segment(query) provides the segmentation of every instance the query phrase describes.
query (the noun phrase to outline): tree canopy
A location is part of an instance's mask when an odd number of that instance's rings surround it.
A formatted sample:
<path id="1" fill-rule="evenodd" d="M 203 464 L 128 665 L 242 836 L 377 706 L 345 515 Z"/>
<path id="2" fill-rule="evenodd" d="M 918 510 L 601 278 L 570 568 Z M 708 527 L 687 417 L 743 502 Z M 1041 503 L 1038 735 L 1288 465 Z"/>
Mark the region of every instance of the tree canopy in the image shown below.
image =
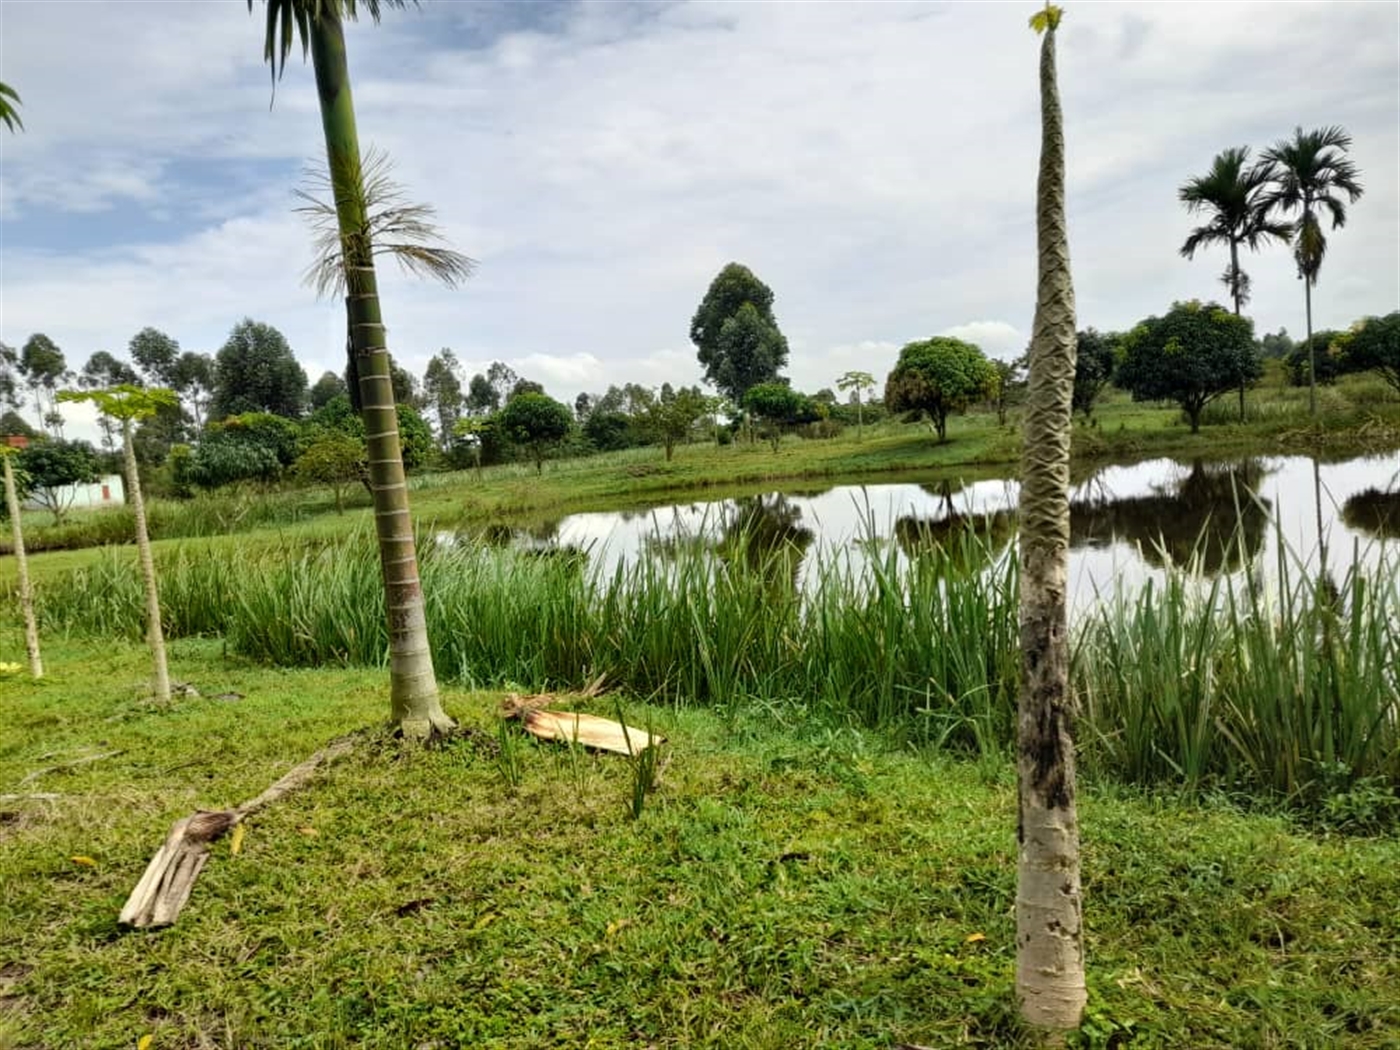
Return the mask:
<path id="1" fill-rule="evenodd" d="M 1072 406 L 1073 410 L 1083 413 L 1086 419 L 1092 418 L 1094 405 L 1101 392 L 1112 380 L 1116 369 L 1118 348 L 1122 337 L 1114 333 L 1101 333 L 1092 327 L 1077 333 L 1077 351 Z"/>
<path id="2" fill-rule="evenodd" d="M 819 418 L 813 399 L 793 389 L 786 382 L 767 382 L 754 385 L 744 395 L 742 405 L 763 423 L 773 450 L 777 450 L 783 433 L 792 427 Z"/>
<path id="3" fill-rule="evenodd" d="M 30 495 L 53 515 L 55 524 L 60 524 L 75 495 L 72 486 L 94 482 L 98 476 L 98 459 L 96 451 L 87 442 L 56 439 L 33 440 L 19 455 L 17 463 L 21 476 L 27 479 L 26 487 Z"/>
<path id="4" fill-rule="evenodd" d="M 1116 381 L 1138 401 L 1173 401 L 1179 404 L 1190 422 L 1192 433 L 1198 431 L 1202 409 L 1213 399 L 1259 377 L 1263 373 L 1250 319 L 1233 314 L 1216 303 L 1193 301 L 1176 303 L 1165 316 L 1147 318 L 1126 335 Z"/>
<path id="5" fill-rule="evenodd" d="M 266 412 L 292 419 L 300 418 L 304 412 L 308 397 L 307 377 L 283 335 L 275 327 L 246 318 L 235 326 L 215 358 L 214 385 L 209 410 L 210 420 L 217 420 L 249 412 Z"/>
<path id="6" fill-rule="evenodd" d="M 1393 388 L 1400 394 L 1400 310 L 1381 317 L 1371 317 L 1364 320 L 1343 338 L 1343 343 L 1351 370 L 1374 370 Z"/>
<path id="7" fill-rule="evenodd" d="M 542 393 L 524 392 L 510 399 L 500 413 L 499 421 L 508 438 L 531 448 L 538 471 L 542 471 L 542 465 L 547 449 L 567 436 L 573 424 L 572 414 L 566 406 Z"/>
<path id="8" fill-rule="evenodd" d="M 935 337 L 927 340 L 912 342 L 903 347 L 896 366 L 887 378 L 884 401 L 887 409 L 897 412 L 918 411 L 926 413 L 933 422 L 940 442 L 946 440 L 946 420 L 949 412 L 961 410 L 980 400 L 994 396 L 998 379 L 996 369 L 976 345 L 952 337 Z"/>
<path id="9" fill-rule="evenodd" d="M 746 267 L 737 263 L 730 263 L 715 277 L 691 321 L 690 338 L 697 347 L 699 361 L 704 367 L 706 380 L 737 403 L 754 384 L 775 381 L 788 358 L 788 345 L 773 315 L 773 292 Z"/>

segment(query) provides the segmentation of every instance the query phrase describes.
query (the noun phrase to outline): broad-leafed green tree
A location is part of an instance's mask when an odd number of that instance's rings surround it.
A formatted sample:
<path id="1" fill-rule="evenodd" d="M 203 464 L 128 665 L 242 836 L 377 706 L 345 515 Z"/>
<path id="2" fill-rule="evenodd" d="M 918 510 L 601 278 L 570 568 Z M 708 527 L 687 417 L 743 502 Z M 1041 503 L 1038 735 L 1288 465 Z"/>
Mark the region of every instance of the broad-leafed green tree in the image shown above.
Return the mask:
<path id="1" fill-rule="evenodd" d="M 567 436 L 573 425 L 573 415 L 566 406 L 542 393 L 527 391 L 510 398 L 497 417 L 500 427 L 511 440 L 530 448 L 538 473 L 542 471 L 543 460 L 547 451 Z"/>
<path id="2" fill-rule="evenodd" d="M 690 333 L 708 382 L 736 402 L 741 402 L 748 389 L 759 383 L 776 381 L 788 358 L 788 345 L 778 326 L 773 313 L 773 291 L 746 267 L 737 263 L 730 263 L 715 277 L 692 319 Z"/>
<path id="3" fill-rule="evenodd" d="M 142 388 L 133 384 L 122 384 L 109 389 L 86 391 L 63 391 L 58 395 L 59 401 L 84 401 L 93 403 L 101 413 L 120 422 L 128 493 L 134 516 L 137 548 L 146 596 L 147 614 L 147 639 L 152 652 L 154 670 L 154 695 L 157 702 L 166 703 L 170 698 L 170 682 L 164 640 L 157 580 L 153 561 L 133 440 L 134 422 L 153 416 L 163 408 L 178 407 L 180 401 L 174 391 L 161 388 Z"/>
<path id="4" fill-rule="evenodd" d="M 1248 147 L 1233 147 L 1223 151 L 1214 158 L 1210 171 L 1183 184 L 1178 191 L 1179 199 L 1193 215 L 1200 214 L 1207 220 L 1192 231 L 1180 249 L 1181 255 L 1190 260 L 1202 248 L 1219 245 L 1229 248 L 1229 263 L 1221 278 L 1232 298 L 1235 312 L 1238 316 L 1249 296 L 1249 278 L 1240 266 L 1239 253 L 1241 246 L 1255 252 L 1270 240 L 1287 244 L 1290 238 L 1290 225 L 1271 218 L 1268 197 L 1274 175 L 1274 164 L 1265 158 L 1250 165 Z M 1242 383 L 1239 389 L 1239 409 L 1242 422 L 1245 410 L 1245 387 Z"/>
<path id="5" fill-rule="evenodd" d="M 382 8 L 406 6 L 399 0 L 266 0 L 265 57 L 276 80 L 296 40 L 312 59 L 327 154 L 327 171 L 335 207 L 352 356 L 361 416 L 365 425 L 376 531 L 385 588 L 390 648 L 391 717 L 406 738 L 427 739 L 451 730 L 455 724 L 442 709 L 430 649 L 386 341 L 375 270 L 375 251 L 348 67 L 343 20 L 355 17 L 360 6 L 377 22 Z"/>
<path id="6" fill-rule="evenodd" d="M 1030 23 L 1043 36 L 1039 53 L 1042 138 L 1037 193 L 1038 285 L 1030 354 L 1020 506 L 1020 629 L 1022 664 L 1017 741 L 1019 800 L 1017 898 L 1016 987 L 1022 1015 L 1029 1024 L 1056 1032 L 1078 1027 L 1086 1002 L 1074 740 L 1075 701 L 1070 686 L 1066 588 L 1068 571 L 1071 417 L 1076 355 L 1075 303 L 1066 228 L 1064 134 L 1056 77 L 1055 38 L 1062 11 L 1048 4 Z"/>
<path id="7" fill-rule="evenodd" d="M 1352 144 L 1351 136 L 1341 127 L 1331 126 L 1306 132 L 1298 126 L 1292 139 L 1281 140 L 1263 154 L 1264 160 L 1275 167 L 1274 186 L 1264 200 L 1268 208 L 1281 214 L 1298 213 L 1290 225 L 1297 270 L 1305 286 L 1306 337 L 1311 346 L 1312 326 L 1311 290 L 1317 282 L 1327 246 L 1321 215 L 1330 215 L 1333 230 L 1343 227 L 1347 218 L 1346 203 L 1355 203 L 1362 195 L 1359 169 L 1346 155 Z M 1310 379 L 1309 392 L 1310 413 L 1316 414 L 1316 382 Z"/>
<path id="8" fill-rule="evenodd" d="M 912 342 L 902 348 L 896 365 L 887 378 L 884 399 L 886 408 L 891 412 L 923 411 L 931 419 L 940 442 L 946 441 L 948 414 L 996 394 L 998 375 L 993 365 L 976 345 L 951 337 L 935 337 L 927 340 Z"/>

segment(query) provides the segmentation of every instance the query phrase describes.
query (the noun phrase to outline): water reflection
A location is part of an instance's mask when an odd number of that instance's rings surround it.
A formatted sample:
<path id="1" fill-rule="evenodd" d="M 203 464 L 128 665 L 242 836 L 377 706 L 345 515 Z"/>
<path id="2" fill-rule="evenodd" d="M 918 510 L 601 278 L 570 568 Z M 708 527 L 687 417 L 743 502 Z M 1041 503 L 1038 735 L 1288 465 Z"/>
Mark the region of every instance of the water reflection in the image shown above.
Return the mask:
<path id="1" fill-rule="evenodd" d="M 1345 501 L 1342 508 L 1342 520 L 1349 528 L 1378 538 L 1393 539 L 1400 538 L 1400 490 L 1386 492 L 1371 487 L 1352 496 Z"/>
<path id="2" fill-rule="evenodd" d="M 1174 565 L 1182 568 L 1191 564 L 1208 576 L 1246 569 L 1262 550 L 1270 519 L 1271 501 L 1259 495 L 1262 480 L 1270 472 L 1258 458 L 1230 464 L 1210 464 L 1198 459 L 1184 477 L 1156 484 L 1149 494 L 1115 497 L 1093 478 L 1080 487 L 1089 497 L 1071 501 L 1071 546 L 1093 548 L 1119 541 L 1138 546 L 1146 562 L 1157 566 Z"/>
<path id="3" fill-rule="evenodd" d="M 1195 552 L 1203 574 L 1273 572 L 1280 540 L 1293 556 L 1319 563 L 1325 553 L 1331 573 L 1344 574 L 1359 539 L 1363 561 L 1375 559 L 1373 537 L 1394 537 L 1400 529 L 1400 454 L 1318 465 L 1315 489 L 1313 460 L 1300 457 L 1258 457 L 1230 463 L 1155 461 L 1101 468 L 1076 481 L 1071 497 L 1071 602 L 1084 609 L 1107 587 L 1137 588 L 1169 566 L 1186 566 Z M 696 501 L 648 509 L 572 515 L 559 522 L 492 530 L 494 537 L 530 549 L 569 547 L 583 551 L 605 573 L 639 557 L 671 561 L 679 551 L 697 552 L 727 564 L 768 562 L 776 585 L 802 587 L 803 568 L 819 558 L 844 558 L 857 568 L 890 555 L 905 562 L 938 545 L 951 553 L 983 549 L 979 556 L 1003 556 L 1012 551 L 1019 486 L 1013 479 L 962 481 L 925 475 L 911 481 L 765 493 L 729 500 Z M 1321 551 L 1318 518 L 1329 541 Z M 975 535 L 980 544 L 962 542 Z"/>

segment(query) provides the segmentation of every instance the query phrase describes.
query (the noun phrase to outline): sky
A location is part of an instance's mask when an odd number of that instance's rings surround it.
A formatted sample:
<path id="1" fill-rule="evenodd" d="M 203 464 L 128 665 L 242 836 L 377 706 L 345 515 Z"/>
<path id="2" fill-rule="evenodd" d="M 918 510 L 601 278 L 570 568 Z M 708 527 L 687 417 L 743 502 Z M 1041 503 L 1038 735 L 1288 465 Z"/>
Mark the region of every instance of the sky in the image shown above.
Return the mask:
<path id="1" fill-rule="evenodd" d="M 348 27 L 348 49 L 362 145 L 386 149 L 411 200 L 433 205 L 446 240 L 478 262 L 477 275 L 456 291 L 387 271 L 380 280 L 391 352 L 417 375 L 439 348 L 451 347 L 469 375 L 500 359 L 562 400 L 615 384 L 701 381 L 688 323 L 711 280 L 728 261 L 743 262 L 773 289 L 793 384 L 812 393 L 851 368 L 885 377 L 905 342 L 951 333 L 1006 359 L 1025 349 L 1035 302 L 1034 196 L 1039 142 L 1037 38 L 1026 25 L 1036 3 L 648 2 L 508 3 L 431 0 Z M 76 370 L 99 349 L 123 356 L 132 334 L 151 324 L 192 350 L 214 353 L 244 316 L 277 326 L 311 378 L 344 368 L 344 310 L 303 283 L 312 248 L 292 190 L 324 156 L 312 71 L 295 51 L 276 90 L 262 56 L 263 10 L 238 0 L 0 0 L 0 78 L 22 95 L 23 133 L 0 133 L 0 340 L 17 348 L 35 331 L 51 336 Z M 1175 191 L 1230 145 L 1262 150 L 1300 127 L 1345 126 L 1366 192 L 1330 243 L 1314 299 L 1314 328 L 1337 327 L 1400 307 L 1400 5 L 1392 1 L 1115 3 L 1070 1 L 1057 40 L 1066 129 L 1068 222 L 1080 328 L 1122 329 L 1185 298 L 1223 299 L 1223 249 L 1181 259 L 1178 249 L 1193 225 Z M 1304 331 L 1304 294 L 1286 248 L 1245 257 L 1257 331 Z M 96 436 L 90 419 L 72 407 L 69 435 Z"/>

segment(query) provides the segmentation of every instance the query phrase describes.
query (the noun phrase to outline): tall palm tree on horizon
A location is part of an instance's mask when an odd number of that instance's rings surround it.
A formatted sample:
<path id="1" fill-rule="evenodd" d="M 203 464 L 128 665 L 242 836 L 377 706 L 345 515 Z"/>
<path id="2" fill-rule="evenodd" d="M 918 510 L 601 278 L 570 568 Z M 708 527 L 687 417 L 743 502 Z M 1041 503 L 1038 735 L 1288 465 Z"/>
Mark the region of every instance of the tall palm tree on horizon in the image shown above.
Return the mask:
<path id="1" fill-rule="evenodd" d="M 360 5 L 377 24 L 382 7 L 405 8 L 406 0 L 275 0 L 266 0 L 265 60 L 270 64 L 274 84 L 285 71 L 286 60 L 296 39 L 312 60 L 327 153 L 328 174 L 337 217 L 351 344 L 366 433 L 369 477 L 386 600 L 390 648 L 391 718 L 405 738 L 428 739 L 450 731 L 455 724 L 442 709 L 430 649 L 398 428 L 395 402 L 374 262 L 373 226 L 366 210 L 365 176 L 350 85 L 343 19 L 355 19 Z"/>
<path id="2" fill-rule="evenodd" d="M 1297 218 L 1289 222 L 1298 274 L 1305 284 L 1306 327 L 1309 358 L 1309 398 L 1310 414 L 1316 415 L 1315 351 L 1312 344 L 1312 318 L 1311 289 L 1316 284 L 1328 243 L 1318 215 L 1322 211 L 1329 212 L 1334 230 L 1341 228 L 1346 222 L 1346 207 L 1341 198 L 1353 204 L 1363 195 L 1357 165 L 1345 156 L 1352 144 L 1352 137 L 1341 126 L 1329 126 L 1306 132 L 1299 126 L 1291 139 L 1281 140 L 1263 154 L 1262 160 L 1275 166 L 1273 187 L 1262 202 L 1267 209 L 1284 213 L 1298 211 Z"/>
<path id="3" fill-rule="evenodd" d="M 1201 248 L 1217 245 L 1229 246 L 1230 261 L 1221 279 L 1229 290 L 1236 315 L 1240 315 L 1249 294 L 1249 278 L 1239 264 L 1239 250 L 1241 246 L 1257 252 L 1270 239 L 1289 243 L 1290 225 L 1273 219 L 1265 202 L 1275 177 L 1275 164 L 1264 159 L 1248 164 L 1249 146 L 1228 148 L 1215 156 L 1208 174 L 1191 179 L 1179 188 L 1178 195 L 1190 214 L 1204 213 L 1209 220 L 1193 230 L 1180 249 L 1180 254 L 1190 261 Z M 1242 381 L 1239 391 L 1240 419 L 1245 419 L 1245 385 Z"/>

